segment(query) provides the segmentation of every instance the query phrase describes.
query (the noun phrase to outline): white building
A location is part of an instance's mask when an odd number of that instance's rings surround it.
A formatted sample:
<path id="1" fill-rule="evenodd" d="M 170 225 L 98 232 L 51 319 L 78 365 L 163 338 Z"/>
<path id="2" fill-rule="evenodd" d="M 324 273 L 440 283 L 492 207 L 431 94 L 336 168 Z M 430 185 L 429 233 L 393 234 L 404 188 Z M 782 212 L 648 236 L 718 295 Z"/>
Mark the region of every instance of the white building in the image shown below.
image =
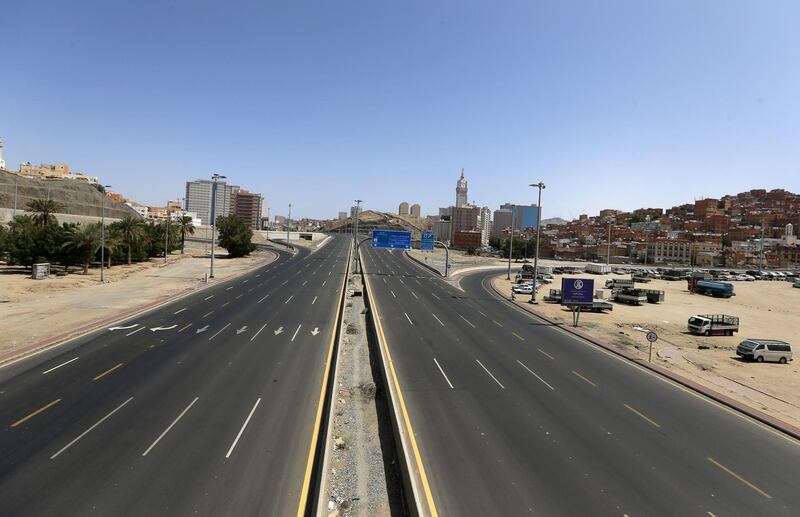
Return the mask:
<path id="1" fill-rule="evenodd" d="M 481 245 L 485 247 L 489 245 L 489 239 L 491 235 L 492 230 L 491 211 L 488 207 L 483 207 L 480 211 L 478 219 L 478 228 L 481 232 Z"/>
<path id="2" fill-rule="evenodd" d="M 137 203 L 133 202 L 127 202 L 126 204 L 132 208 L 143 218 L 147 218 L 149 210 L 147 206 Z"/>
<path id="3" fill-rule="evenodd" d="M 0 139 L 0 169 L 6 170 L 5 169 L 5 165 L 6 166 L 5 162 L 3 158 L 3 143 Z"/>

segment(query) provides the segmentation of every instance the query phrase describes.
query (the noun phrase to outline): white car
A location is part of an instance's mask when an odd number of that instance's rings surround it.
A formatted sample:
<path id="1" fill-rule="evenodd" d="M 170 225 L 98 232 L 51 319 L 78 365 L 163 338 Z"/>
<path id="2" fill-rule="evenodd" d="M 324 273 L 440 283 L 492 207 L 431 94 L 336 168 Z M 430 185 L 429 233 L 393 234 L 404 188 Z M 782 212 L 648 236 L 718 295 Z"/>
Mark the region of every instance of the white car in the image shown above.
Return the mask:
<path id="1" fill-rule="evenodd" d="M 533 286 L 530 284 L 524 284 L 522 285 L 518 285 L 513 288 L 512 291 L 517 294 L 532 294 L 533 292 Z"/>
<path id="2" fill-rule="evenodd" d="M 732 279 L 739 281 L 754 281 L 755 279 L 753 276 L 745 274 L 738 274 Z"/>

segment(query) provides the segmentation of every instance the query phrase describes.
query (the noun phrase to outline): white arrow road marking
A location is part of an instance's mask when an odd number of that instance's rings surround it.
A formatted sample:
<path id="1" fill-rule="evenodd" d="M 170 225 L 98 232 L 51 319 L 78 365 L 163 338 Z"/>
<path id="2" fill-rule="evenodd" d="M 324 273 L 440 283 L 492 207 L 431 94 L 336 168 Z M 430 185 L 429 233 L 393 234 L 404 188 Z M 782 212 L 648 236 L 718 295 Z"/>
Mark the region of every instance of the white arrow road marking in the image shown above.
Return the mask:
<path id="1" fill-rule="evenodd" d="M 117 326 L 109 328 L 107 329 L 110 331 L 121 330 L 130 329 L 135 327 L 139 325 L 137 324 L 131 324 L 133 325 L 125 326 Z"/>
<path id="2" fill-rule="evenodd" d="M 311 331 L 311 333 L 314 337 L 315 336 L 320 333 L 319 332 L 318 327 L 315 327 L 313 331 Z"/>
<path id="3" fill-rule="evenodd" d="M 198 334 L 207 331 L 209 327 L 209 325 L 205 325 L 204 327 L 196 329 L 196 334 Z"/>
<path id="4" fill-rule="evenodd" d="M 283 332 L 283 328 L 282 326 L 273 332 L 275 333 L 273 334 L 278 335 L 282 333 Z"/>
<path id="5" fill-rule="evenodd" d="M 175 324 L 169 327 L 158 327 L 150 328 L 151 331 L 156 332 L 154 331 L 166 330 L 170 330 L 178 326 Z"/>
<path id="6" fill-rule="evenodd" d="M 218 335 L 222 332 L 229 326 L 230 326 L 230 322 L 223 327 L 223 328 L 218 331 L 208 339 L 210 340 L 208 341 L 212 340 Z"/>
<path id="7" fill-rule="evenodd" d="M 252 342 L 260 333 L 266 326 L 266 324 L 264 324 L 256 333 L 251 339 L 250 341 Z"/>
<path id="8" fill-rule="evenodd" d="M 247 330 L 247 326 L 246 325 L 241 328 L 236 330 L 236 334 L 238 335 Z"/>
<path id="9" fill-rule="evenodd" d="M 301 323 L 296 330 L 291 340 L 293 342 L 297 335 L 302 325 Z"/>
<path id="10" fill-rule="evenodd" d="M 141 327 L 127 334 L 126 335 L 126 336 L 130 336 L 140 331 L 145 329 L 147 327 Z"/>

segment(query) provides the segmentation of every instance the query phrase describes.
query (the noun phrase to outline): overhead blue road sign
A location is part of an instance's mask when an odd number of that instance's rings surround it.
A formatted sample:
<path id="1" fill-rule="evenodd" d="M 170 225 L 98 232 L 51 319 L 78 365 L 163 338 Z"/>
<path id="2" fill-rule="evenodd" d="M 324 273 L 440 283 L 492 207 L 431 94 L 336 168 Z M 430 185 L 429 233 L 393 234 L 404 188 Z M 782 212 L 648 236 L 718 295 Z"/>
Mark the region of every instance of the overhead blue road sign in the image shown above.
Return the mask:
<path id="1" fill-rule="evenodd" d="M 380 230 L 372 230 L 372 243 L 374 248 L 393 249 L 411 249 L 411 233 L 404 231 Z"/>
<path id="2" fill-rule="evenodd" d="M 594 280 L 582 278 L 562 278 L 562 305 L 584 305 L 593 303 L 594 287 Z"/>
<path id="3" fill-rule="evenodd" d="M 421 237 L 421 242 L 420 249 L 426 251 L 433 251 L 435 246 L 435 237 L 433 232 L 425 231 L 427 232 L 422 232 Z"/>

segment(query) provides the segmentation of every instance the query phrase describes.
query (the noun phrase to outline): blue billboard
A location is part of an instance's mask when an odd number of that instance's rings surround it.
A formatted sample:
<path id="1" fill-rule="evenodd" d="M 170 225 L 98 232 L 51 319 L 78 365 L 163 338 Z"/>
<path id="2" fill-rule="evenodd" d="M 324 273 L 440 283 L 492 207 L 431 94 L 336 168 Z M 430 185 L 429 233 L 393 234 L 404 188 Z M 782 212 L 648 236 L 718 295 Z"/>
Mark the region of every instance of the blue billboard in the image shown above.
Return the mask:
<path id="1" fill-rule="evenodd" d="M 575 305 L 592 304 L 594 296 L 594 280 L 581 278 L 562 278 L 562 305 Z"/>
<path id="2" fill-rule="evenodd" d="M 411 233 L 404 231 L 380 230 L 372 230 L 372 244 L 374 248 L 385 249 L 411 249 Z"/>
<path id="3" fill-rule="evenodd" d="M 433 251 L 435 246 L 435 239 L 434 232 L 426 231 L 421 233 L 421 240 L 420 249 L 426 251 Z"/>

